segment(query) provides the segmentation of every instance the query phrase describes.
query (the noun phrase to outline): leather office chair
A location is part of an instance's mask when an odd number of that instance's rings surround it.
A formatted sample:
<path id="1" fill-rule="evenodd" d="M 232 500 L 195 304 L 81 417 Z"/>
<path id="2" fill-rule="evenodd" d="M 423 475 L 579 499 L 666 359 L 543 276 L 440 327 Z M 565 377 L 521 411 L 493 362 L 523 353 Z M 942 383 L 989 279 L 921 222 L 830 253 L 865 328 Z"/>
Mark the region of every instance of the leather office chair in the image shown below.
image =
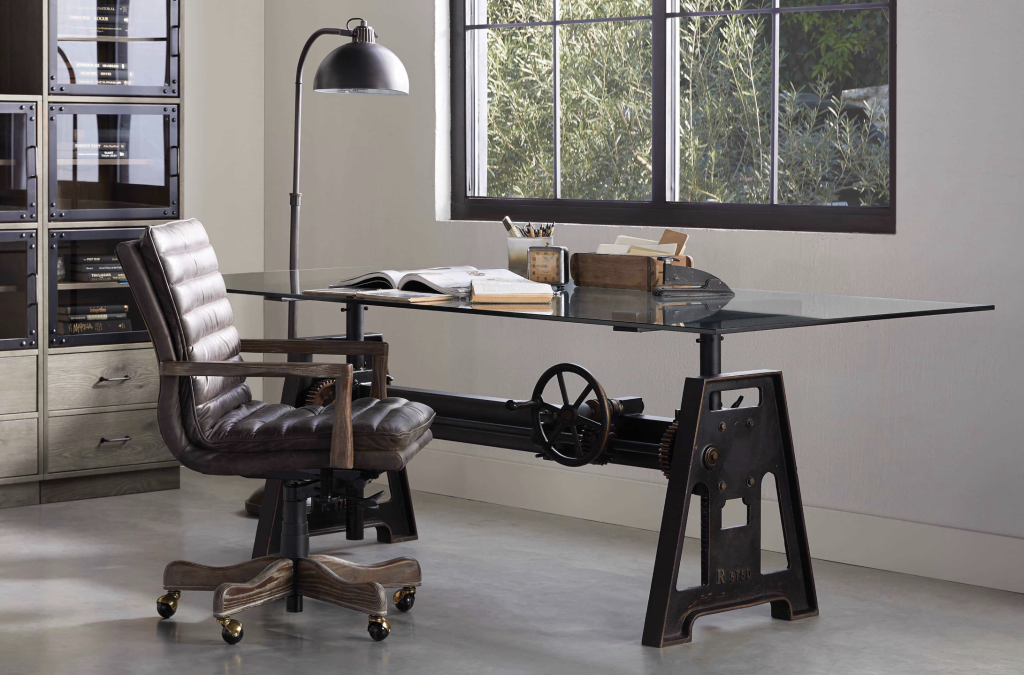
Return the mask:
<path id="1" fill-rule="evenodd" d="M 242 640 L 242 624 L 231 615 L 285 597 L 288 611 L 301 612 L 304 596 L 369 614 L 369 634 L 379 642 L 390 633 L 384 587 L 399 588 L 393 598 L 399 610 L 410 610 L 422 575 L 416 560 L 400 558 L 367 567 L 324 555 L 310 555 L 305 497 L 315 494 L 320 503 L 337 503 L 343 498 L 332 491 L 337 476 L 371 478 L 386 470 L 400 470 L 431 438 L 432 409 L 418 403 L 386 396 L 387 343 L 326 340 L 241 340 L 233 324 L 233 315 L 215 254 L 202 224 L 193 219 L 150 227 L 140 240 L 120 243 L 116 249 L 136 301 L 144 317 L 160 364 L 158 418 L 162 437 L 174 456 L 185 466 L 201 473 L 283 479 L 284 506 L 280 556 L 261 557 L 230 567 L 209 567 L 183 561 L 170 562 L 164 572 L 165 595 L 157 601 L 157 610 L 165 619 L 174 613 L 182 590 L 214 591 L 213 613 L 228 644 Z M 336 378 L 339 393 L 352 391 L 354 372 L 351 363 L 243 363 L 240 352 L 364 355 L 372 358 L 371 398 L 356 399 L 340 394 L 335 405 L 296 407 L 253 400 L 245 377 L 307 377 Z"/>

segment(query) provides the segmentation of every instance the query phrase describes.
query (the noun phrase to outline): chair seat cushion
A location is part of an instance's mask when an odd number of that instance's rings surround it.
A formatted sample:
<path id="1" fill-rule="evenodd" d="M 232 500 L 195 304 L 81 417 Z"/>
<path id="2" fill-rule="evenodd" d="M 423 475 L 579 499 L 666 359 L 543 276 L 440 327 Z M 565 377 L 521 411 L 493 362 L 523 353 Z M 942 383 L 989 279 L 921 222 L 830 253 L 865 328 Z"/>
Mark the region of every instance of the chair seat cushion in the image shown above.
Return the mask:
<path id="1" fill-rule="evenodd" d="M 208 449 L 224 452 L 241 452 L 329 450 L 335 417 L 335 405 L 294 407 L 283 404 L 271 404 L 261 401 L 250 401 L 228 412 L 217 421 L 206 437 Z M 434 416 L 433 410 L 423 404 L 396 397 L 382 399 L 364 398 L 352 401 L 352 423 L 355 458 L 373 453 L 399 453 L 412 446 L 428 431 Z M 358 465 L 354 468 L 373 468 Z"/>

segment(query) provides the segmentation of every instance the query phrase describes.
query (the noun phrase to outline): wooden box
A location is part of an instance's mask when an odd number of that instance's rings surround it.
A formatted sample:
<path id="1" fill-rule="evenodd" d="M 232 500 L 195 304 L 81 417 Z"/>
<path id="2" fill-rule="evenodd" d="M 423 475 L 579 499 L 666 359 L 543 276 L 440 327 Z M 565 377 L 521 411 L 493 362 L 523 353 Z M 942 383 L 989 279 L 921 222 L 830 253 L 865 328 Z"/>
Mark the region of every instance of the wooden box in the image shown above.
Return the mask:
<path id="1" fill-rule="evenodd" d="M 650 256 L 585 253 L 577 253 L 572 255 L 570 265 L 571 276 L 576 286 L 650 291 L 663 284 L 665 262 Z M 676 264 L 692 267 L 692 260 L 687 256 L 681 256 Z"/>

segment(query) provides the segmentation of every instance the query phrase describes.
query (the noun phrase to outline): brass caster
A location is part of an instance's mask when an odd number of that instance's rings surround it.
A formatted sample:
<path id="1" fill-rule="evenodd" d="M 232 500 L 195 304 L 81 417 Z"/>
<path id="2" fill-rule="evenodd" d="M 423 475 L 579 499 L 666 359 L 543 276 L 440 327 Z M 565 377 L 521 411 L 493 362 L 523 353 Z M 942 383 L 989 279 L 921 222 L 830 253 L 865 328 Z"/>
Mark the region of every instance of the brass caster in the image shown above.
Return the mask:
<path id="1" fill-rule="evenodd" d="M 157 613 L 163 618 L 169 618 L 174 615 L 177 609 L 178 603 L 181 593 L 176 590 L 170 590 L 164 595 L 157 599 Z"/>
<path id="2" fill-rule="evenodd" d="M 244 632 L 242 623 L 236 620 L 227 617 L 215 620 L 222 625 L 222 637 L 226 643 L 233 645 L 238 643 L 244 638 Z"/>
<path id="3" fill-rule="evenodd" d="M 396 607 L 399 611 L 406 612 L 411 610 L 415 601 L 415 587 L 404 587 L 394 593 L 393 600 Z"/>
<path id="4" fill-rule="evenodd" d="M 384 616 L 370 616 L 367 630 L 374 641 L 382 641 L 387 638 L 390 633 L 390 625 Z"/>

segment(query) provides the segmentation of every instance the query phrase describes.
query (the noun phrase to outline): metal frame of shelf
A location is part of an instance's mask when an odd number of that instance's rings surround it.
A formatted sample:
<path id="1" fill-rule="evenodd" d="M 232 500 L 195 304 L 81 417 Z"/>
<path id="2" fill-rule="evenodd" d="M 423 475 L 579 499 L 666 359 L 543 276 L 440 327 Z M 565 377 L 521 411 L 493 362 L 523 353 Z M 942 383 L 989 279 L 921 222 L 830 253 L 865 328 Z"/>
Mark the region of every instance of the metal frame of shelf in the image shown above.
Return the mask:
<path id="1" fill-rule="evenodd" d="M 25 246 L 26 264 L 26 325 L 27 335 L 0 340 L 0 351 L 36 349 L 38 340 L 38 234 L 35 228 L 25 230 L 0 230 L 0 243 L 17 242 L 23 242 Z M 4 287 L 0 287 L 1 293 Z"/>
<path id="2" fill-rule="evenodd" d="M 35 473 L 0 478 L 0 508 L 178 487 L 178 464 L 175 460 L 52 473 L 49 469 L 49 421 L 70 413 L 64 410 L 51 410 L 48 383 L 51 356 L 115 353 L 151 349 L 146 330 L 119 335 L 78 336 L 75 345 L 51 346 L 48 339 L 37 341 L 37 348 L 0 351 L 0 365 L 9 360 L 31 359 L 35 365 L 36 389 L 34 405 L 26 401 L 25 411 L 0 413 L 0 423 L 28 419 L 37 420 L 37 464 Z M 144 105 L 166 106 L 176 113 L 179 138 L 184 128 L 182 109 L 184 104 L 181 21 L 184 0 L 167 0 L 177 12 L 176 30 L 170 37 L 176 48 L 173 59 L 179 70 L 171 92 L 164 92 L 162 88 L 80 85 L 59 92 L 59 86 L 50 82 L 51 30 L 50 9 L 55 0 L 21 0 L 17 3 L 0 3 L 0 19 L 24 22 L 16 43 L 10 43 L 5 58 L 20 58 L 21 70 L 0 79 L 0 101 L 34 105 L 44 116 L 49 106 L 90 105 L 111 106 Z M 38 240 L 36 262 L 40 283 L 36 283 L 36 334 L 44 335 L 50 324 L 50 312 L 56 308 L 57 287 L 49 281 L 56 262 L 48 253 L 53 235 L 103 230 L 110 239 L 136 236 L 147 226 L 164 222 L 178 214 L 164 216 L 163 211 L 147 213 L 85 214 L 90 220 L 49 219 L 50 211 L 37 209 L 29 216 L 12 223 L 0 221 L 0 233 L 12 230 L 34 231 Z M 36 204 L 44 207 L 50 202 L 49 163 L 43 148 L 48 147 L 49 129 L 46 118 L 37 113 L 35 122 Z M 74 414 L 108 413 L 152 408 L 155 416 L 156 402 L 76 410 Z M 184 190 L 178 177 L 177 212 L 182 213 Z M 181 144 L 176 142 L 179 167 L 183 157 Z"/>
<path id="3" fill-rule="evenodd" d="M 98 103 L 73 103 L 61 104 L 55 102 L 47 105 L 48 130 L 47 137 L 48 177 L 48 222 L 55 223 L 69 221 L 115 221 L 165 218 L 170 219 L 176 218 L 180 212 L 179 177 L 180 168 L 179 145 L 179 120 L 177 104 Z M 89 209 L 60 209 L 56 196 L 58 192 L 57 157 L 56 124 L 59 115 L 162 115 L 165 120 L 166 175 L 168 182 L 168 204 L 156 207 Z"/>
<path id="4" fill-rule="evenodd" d="M 39 181 L 38 177 L 39 169 L 37 156 L 38 150 L 37 118 L 40 106 L 36 102 L 26 101 L 0 101 L 0 114 L 20 114 L 26 116 L 26 154 L 27 168 L 26 191 L 26 210 L 0 211 L 0 223 L 17 223 L 24 228 L 37 221 L 37 210 Z"/>
<path id="5" fill-rule="evenodd" d="M 131 293 L 127 283 L 113 282 L 61 282 L 56 279 L 57 262 L 62 242 L 93 241 L 111 241 L 110 251 L 113 252 L 115 244 L 121 241 L 139 238 L 144 232 L 144 228 L 130 227 L 114 227 L 64 230 L 50 230 L 47 241 L 49 275 L 48 280 L 49 295 L 47 329 L 48 340 L 51 348 L 60 348 L 72 346 L 122 344 L 149 341 L 148 331 L 144 329 L 120 332 L 74 335 L 59 335 L 57 331 L 59 298 L 60 291 L 71 292 L 109 289 L 114 290 L 120 289 L 127 293 Z"/>
<path id="6" fill-rule="evenodd" d="M 59 36 L 57 32 L 57 21 L 50 21 L 48 29 L 47 81 L 47 90 L 50 96 L 83 94 L 114 97 L 141 96 L 167 98 L 178 98 L 180 90 L 180 0 L 167 0 L 168 6 L 167 18 L 168 22 L 167 38 L 156 39 L 138 38 L 131 38 L 115 40 L 108 38 L 96 38 L 73 36 Z M 90 42 L 139 42 L 166 41 L 168 64 L 164 86 L 59 84 L 57 80 L 59 68 L 63 60 L 58 55 L 58 41 L 70 41 Z M 48 16 L 56 16 L 59 0 L 48 0 Z"/>

